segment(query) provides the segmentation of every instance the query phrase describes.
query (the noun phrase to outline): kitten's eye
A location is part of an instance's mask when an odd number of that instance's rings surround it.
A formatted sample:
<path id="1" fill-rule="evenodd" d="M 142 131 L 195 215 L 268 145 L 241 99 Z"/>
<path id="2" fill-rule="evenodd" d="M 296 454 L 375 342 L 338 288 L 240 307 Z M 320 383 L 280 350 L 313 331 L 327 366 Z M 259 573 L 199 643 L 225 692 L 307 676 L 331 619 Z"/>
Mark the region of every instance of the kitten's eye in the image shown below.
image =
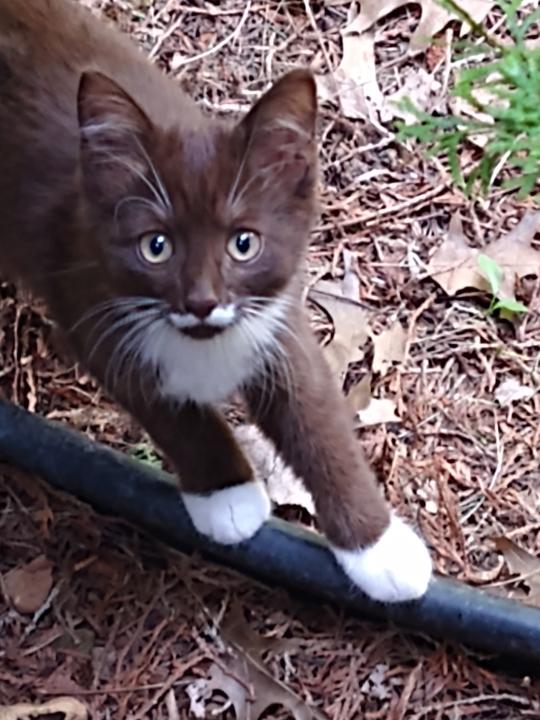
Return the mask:
<path id="1" fill-rule="evenodd" d="M 227 250 L 230 256 L 237 262 L 246 262 L 255 258 L 260 252 L 262 248 L 262 237 L 253 231 L 243 230 L 238 230 L 229 240 L 227 246 Z"/>
<path id="2" fill-rule="evenodd" d="M 140 252 L 144 260 L 152 264 L 157 264 L 166 262 L 172 256 L 173 250 L 172 243 L 166 235 L 158 233 L 150 233 L 141 237 L 139 243 Z"/>

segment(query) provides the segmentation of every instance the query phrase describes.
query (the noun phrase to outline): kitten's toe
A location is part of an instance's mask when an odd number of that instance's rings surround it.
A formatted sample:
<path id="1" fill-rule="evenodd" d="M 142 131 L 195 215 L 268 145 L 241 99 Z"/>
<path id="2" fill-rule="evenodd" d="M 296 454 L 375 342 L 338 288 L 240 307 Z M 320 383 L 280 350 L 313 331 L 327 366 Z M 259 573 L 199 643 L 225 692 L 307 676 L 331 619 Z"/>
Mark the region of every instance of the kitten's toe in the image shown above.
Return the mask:
<path id="1" fill-rule="evenodd" d="M 271 503 L 263 484 L 258 481 L 251 481 L 246 483 L 225 488 L 208 494 L 182 493 L 184 504 L 196 529 L 202 534 L 221 544 L 235 544 L 252 537 L 269 517 L 271 513 Z"/>
<path id="2" fill-rule="evenodd" d="M 398 517 L 392 516 L 390 524 L 379 540 L 370 546 L 359 550 L 348 550 L 332 548 L 336 559 L 350 579 L 372 598 L 384 602 L 398 602 L 420 598 L 426 591 L 432 574 L 432 563 L 426 546 L 420 537 Z"/>

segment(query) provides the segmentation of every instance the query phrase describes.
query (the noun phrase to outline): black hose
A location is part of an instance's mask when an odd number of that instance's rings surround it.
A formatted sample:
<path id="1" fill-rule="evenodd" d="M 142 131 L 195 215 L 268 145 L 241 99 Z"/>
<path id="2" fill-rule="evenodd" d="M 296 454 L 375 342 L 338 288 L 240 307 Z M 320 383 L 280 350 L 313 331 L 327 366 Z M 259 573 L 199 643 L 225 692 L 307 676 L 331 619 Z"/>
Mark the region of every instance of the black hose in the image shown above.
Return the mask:
<path id="1" fill-rule="evenodd" d="M 520 666 L 531 667 L 540 661 L 540 609 L 502 598 L 448 579 L 435 578 L 422 600 L 392 605 L 375 603 L 353 587 L 337 566 L 323 539 L 316 534 L 275 519 L 267 523 L 252 540 L 236 546 L 218 546 L 195 532 L 174 487 L 160 480 L 158 472 L 117 452 L 94 443 L 83 436 L 7 403 L 0 401 L 0 457 L 11 464 L 42 477 L 55 486 L 76 496 L 102 511 L 123 517 L 158 535 L 176 548 L 186 551 L 197 550 L 214 559 L 273 585 L 280 585 L 313 597 L 328 599 L 352 609 L 366 618 L 390 621 L 403 628 L 462 643 L 493 655 L 519 659 Z"/>

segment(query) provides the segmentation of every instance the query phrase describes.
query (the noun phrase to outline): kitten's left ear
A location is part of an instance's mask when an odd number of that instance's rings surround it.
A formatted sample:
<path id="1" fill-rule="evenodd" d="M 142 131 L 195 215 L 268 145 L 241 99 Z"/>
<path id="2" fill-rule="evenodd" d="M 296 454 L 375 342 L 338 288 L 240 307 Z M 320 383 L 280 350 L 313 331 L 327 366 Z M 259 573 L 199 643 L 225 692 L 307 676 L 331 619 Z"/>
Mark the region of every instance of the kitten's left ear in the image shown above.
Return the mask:
<path id="1" fill-rule="evenodd" d="M 78 92 L 77 105 L 81 142 L 81 159 L 84 172 L 89 183 L 105 195 L 109 195 L 122 186 L 125 190 L 126 183 L 132 182 L 137 169 L 144 169 L 145 163 L 144 153 L 141 149 L 145 137 L 151 132 L 152 126 L 147 116 L 139 106 L 124 90 L 108 77 L 98 72 L 85 72 L 81 77 Z"/>
<path id="2" fill-rule="evenodd" d="M 292 180 L 296 179 L 298 183 L 297 191 L 302 194 L 310 189 L 314 181 L 317 162 L 316 142 L 315 138 L 317 114 L 317 97 L 315 80 L 309 70 L 296 70 L 287 74 L 275 83 L 271 88 L 254 106 L 241 123 L 246 138 L 249 159 L 259 167 L 278 167 L 282 164 L 283 172 Z"/>

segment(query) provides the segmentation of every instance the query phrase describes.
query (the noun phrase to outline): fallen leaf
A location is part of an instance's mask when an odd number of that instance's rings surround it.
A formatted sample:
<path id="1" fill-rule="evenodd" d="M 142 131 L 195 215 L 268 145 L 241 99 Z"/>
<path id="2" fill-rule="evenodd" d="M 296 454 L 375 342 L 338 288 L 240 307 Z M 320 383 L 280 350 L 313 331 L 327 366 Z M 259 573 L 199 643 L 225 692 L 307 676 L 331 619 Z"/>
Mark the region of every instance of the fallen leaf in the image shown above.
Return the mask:
<path id="1" fill-rule="evenodd" d="M 296 720 L 326 720 L 325 716 L 315 708 L 310 708 L 302 699 L 284 683 L 275 679 L 262 663 L 263 652 L 270 651 L 279 652 L 291 647 L 295 642 L 287 639 L 261 636 L 252 629 L 246 621 L 241 606 L 234 604 L 223 624 L 222 636 L 233 651 L 226 657 L 226 662 L 220 665 L 216 663 L 211 666 L 209 679 L 204 691 L 206 700 L 216 690 L 225 694 L 233 705 L 237 718 L 248 718 L 258 720 L 272 705 L 280 705 L 287 709 Z M 200 708 L 202 698 L 197 698 L 195 707 Z"/>
<path id="2" fill-rule="evenodd" d="M 205 700 L 211 696 L 212 692 L 209 688 L 209 680 L 202 678 L 198 678 L 186 686 L 185 691 L 189 700 L 189 712 L 192 717 L 204 720 L 206 716 Z M 218 666 L 213 665 L 210 669 L 210 683 L 211 681 L 213 668 Z"/>
<path id="3" fill-rule="evenodd" d="M 353 414 L 355 414 L 367 408 L 372 400 L 371 387 L 371 373 L 368 373 L 355 385 L 351 387 L 346 397 L 346 401 Z"/>
<path id="4" fill-rule="evenodd" d="M 387 677 L 389 669 L 388 665 L 384 663 L 378 663 L 373 669 L 368 677 L 364 682 L 360 689 L 363 693 L 381 700 L 386 700 L 392 693 L 391 687 Z"/>
<path id="5" fill-rule="evenodd" d="M 403 99 L 409 99 L 417 109 L 426 112 L 433 112 L 439 99 L 439 93 L 442 84 L 423 68 L 408 68 L 403 78 L 401 87 L 395 92 L 386 97 L 382 117 L 385 122 L 395 117 L 402 118 L 408 126 L 418 121 L 417 116 L 402 106 Z"/>
<path id="6" fill-rule="evenodd" d="M 274 445 L 260 431 L 257 426 L 248 424 L 235 427 L 234 432 L 236 437 L 252 466 L 257 476 L 265 482 L 269 496 L 276 505 L 289 505 L 302 507 L 309 513 L 314 516 L 315 512 L 313 497 L 304 484 L 283 461 L 278 454 Z"/>
<path id="7" fill-rule="evenodd" d="M 530 244 L 536 233 L 540 231 L 540 213 L 529 212 L 525 214 L 519 223 L 508 233 L 490 243 L 484 250 L 484 254 L 496 261 L 504 272 L 502 283 L 498 296 L 513 298 L 516 279 L 531 275 L 540 276 L 540 251 Z"/>
<path id="8" fill-rule="evenodd" d="M 0 706 L 0 720 L 29 720 L 32 718 L 47 715 L 63 714 L 63 720 L 86 720 L 88 713 L 86 707 L 79 701 L 73 698 L 65 697 L 60 697 L 40 705 L 28 703 L 22 703 L 10 706 Z"/>
<path id="9" fill-rule="evenodd" d="M 347 404 L 353 414 L 364 425 L 373 425 L 400 421 L 395 402 L 388 398 L 373 398 L 371 388 L 371 374 L 368 374 L 356 385 L 351 388 L 346 398 Z"/>
<path id="10" fill-rule="evenodd" d="M 332 369 L 341 382 L 346 374 L 349 363 L 355 362 L 363 358 L 363 350 L 359 349 L 366 344 L 368 337 L 368 329 L 369 313 L 358 303 L 359 291 L 359 280 L 352 266 L 351 255 L 344 254 L 345 273 L 342 281 L 328 280 L 320 280 L 311 289 L 309 295 L 314 302 L 327 312 L 333 322 L 334 332 L 332 340 L 322 349 Z"/>
<path id="11" fill-rule="evenodd" d="M 358 411 L 357 416 L 362 425 L 374 425 L 395 422 L 400 422 L 400 418 L 397 414 L 397 407 L 393 400 L 386 398 L 372 398 L 365 409 Z"/>
<path id="12" fill-rule="evenodd" d="M 397 320 L 390 328 L 377 335 L 371 335 L 374 346 L 374 354 L 372 366 L 373 372 L 380 373 L 383 377 L 390 367 L 395 363 L 400 363 L 404 360 L 407 350 L 407 345 L 408 333 Z"/>
<path id="13" fill-rule="evenodd" d="M 488 292 L 489 288 L 488 281 L 482 275 L 476 263 L 477 250 L 470 247 L 463 232 L 461 217 L 456 213 L 451 218 L 447 237 L 435 252 L 430 260 L 427 270 L 429 274 L 443 289 L 447 295 L 452 296 L 466 288 L 477 288 Z"/>
<path id="14" fill-rule="evenodd" d="M 362 35 L 357 32 L 348 30 L 341 33 L 342 37 L 343 53 L 341 61 L 337 69 L 331 74 L 317 77 L 317 87 L 320 100 L 337 104 L 344 116 L 350 119 L 367 119 L 373 121 L 378 121 L 378 113 L 384 102 L 383 95 L 377 81 L 373 35 L 368 33 Z"/>
<path id="15" fill-rule="evenodd" d="M 415 4 L 419 4 L 421 8 L 421 17 L 418 25 L 411 38 L 409 49 L 409 54 L 416 54 L 425 50 L 429 47 L 432 37 L 443 29 L 452 19 L 456 19 L 456 15 L 446 10 L 435 0 L 416 0 Z M 411 0 L 361 0 L 361 11 L 348 27 L 347 30 L 361 33 L 370 28 L 381 18 L 387 15 L 403 5 L 411 4 Z M 465 7 L 471 18 L 481 24 L 493 6 L 493 0 L 467 0 Z M 470 29 L 467 24 L 463 22 L 462 35 Z"/>
<path id="16" fill-rule="evenodd" d="M 531 554 L 506 537 L 502 536 L 493 539 L 496 549 L 500 551 L 503 555 L 511 573 L 517 574 L 516 582 L 521 582 L 529 591 L 527 598 L 527 603 L 536 606 L 540 606 L 540 558 Z"/>
<path id="17" fill-rule="evenodd" d="M 531 398 L 535 393 L 535 389 L 521 384 L 516 378 L 509 378 L 501 383 L 497 388 L 495 392 L 495 397 L 498 403 L 503 407 L 508 406 L 513 402 L 518 402 L 522 400 Z"/>
<path id="18" fill-rule="evenodd" d="M 258 662 L 262 662 L 263 656 L 266 652 L 272 652 L 276 654 L 296 649 L 296 642 L 292 639 L 271 636 L 267 637 L 257 633 L 246 620 L 241 604 L 234 601 L 223 623 L 222 634 L 225 640 L 236 648 L 240 649 Z"/>
<path id="19" fill-rule="evenodd" d="M 451 296 L 467 288 L 475 288 L 490 293 L 490 280 L 482 273 L 477 261 L 480 251 L 470 246 L 463 232 L 461 219 L 457 213 L 451 218 L 448 236 L 432 257 L 427 269 L 430 276 Z M 540 226 L 540 213 L 527 213 L 515 228 L 508 233 L 493 241 L 480 252 L 495 261 L 503 273 L 497 297 L 513 299 L 516 279 L 529 275 L 540 276 L 540 252 L 530 244 Z"/>
<path id="20" fill-rule="evenodd" d="M 45 556 L 41 555 L 25 565 L 11 570 L 5 575 L 4 582 L 6 592 L 9 599 L 17 611 L 23 614 L 33 614 L 42 606 L 51 590 L 53 583 L 51 563 Z"/>

